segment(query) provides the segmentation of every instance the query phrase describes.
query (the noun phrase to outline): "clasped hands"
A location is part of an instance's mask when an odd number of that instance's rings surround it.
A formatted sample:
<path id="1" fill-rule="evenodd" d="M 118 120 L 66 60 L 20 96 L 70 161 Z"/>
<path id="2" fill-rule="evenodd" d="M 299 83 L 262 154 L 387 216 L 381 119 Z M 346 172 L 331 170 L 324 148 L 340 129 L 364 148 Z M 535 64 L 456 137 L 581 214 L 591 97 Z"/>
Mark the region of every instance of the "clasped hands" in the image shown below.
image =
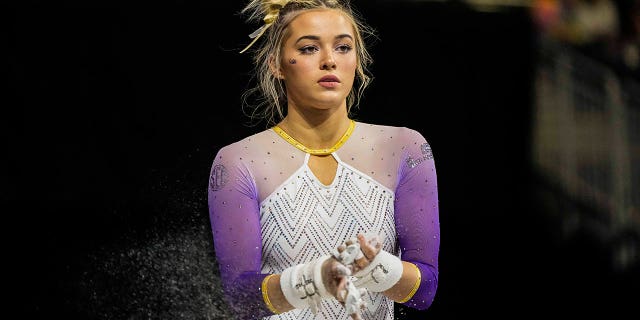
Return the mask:
<path id="1" fill-rule="evenodd" d="M 367 239 L 363 234 L 359 234 L 356 238 L 347 240 L 337 248 L 332 257 L 324 261 L 322 268 L 322 276 L 323 282 L 328 292 L 334 297 L 345 307 L 348 314 L 355 320 L 361 320 L 360 311 L 366 307 L 366 303 L 362 298 L 368 289 L 364 286 L 357 286 L 358 280 L 354 281 L 352 276 L 364 276 L 363 272 L 371 268 L 371 264 L 381 251 L 382 245 L 376 236 Z"/>
<path id="2" fill-rule="evenodd" d="M 283 293 L 288 302 L 295 308 L 303 308 L 310 307 L 313 313 L 317 313 L 322 307 L 322 300 L 326 298 L 334 298 L 344 306 L 348 314 L 355 320 L 361 320 L 361 311 L 367 306 L 362 296 L 367 292 L 384 292 L 397 283 L 402 276 L 403 266 L 400 258 L 382 249 L 382 244 L 377 237 L 367 238 L 360 233 L 356 238 L 350 239 L 339 245 L 333 255 L 326 255 L 308 262 L 287 268 L 281 273 L 280 282 Z"/>

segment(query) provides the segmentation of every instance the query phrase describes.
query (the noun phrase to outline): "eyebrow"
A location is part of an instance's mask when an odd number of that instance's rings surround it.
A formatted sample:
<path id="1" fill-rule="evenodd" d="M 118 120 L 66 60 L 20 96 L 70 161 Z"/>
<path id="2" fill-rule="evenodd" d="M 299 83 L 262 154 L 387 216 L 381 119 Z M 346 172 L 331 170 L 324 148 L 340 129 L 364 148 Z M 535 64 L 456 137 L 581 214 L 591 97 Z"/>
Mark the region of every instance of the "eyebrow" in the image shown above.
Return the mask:
<path id="1" fill-rule="evenodd" d="M 306 35 L 298 38 L 295 43 L 297 43 L 302 40 L 306 39 L 313 40 L 320 40 L 320 37 L 318 36 L 310 35 Z M 352 40 L 353 40 L 353 37 L 351 35 L 347 34 L 340 34 L 342 35 L 337 35 L 334 39 L 338 40 L 339 39 L 348 38 Z"/>

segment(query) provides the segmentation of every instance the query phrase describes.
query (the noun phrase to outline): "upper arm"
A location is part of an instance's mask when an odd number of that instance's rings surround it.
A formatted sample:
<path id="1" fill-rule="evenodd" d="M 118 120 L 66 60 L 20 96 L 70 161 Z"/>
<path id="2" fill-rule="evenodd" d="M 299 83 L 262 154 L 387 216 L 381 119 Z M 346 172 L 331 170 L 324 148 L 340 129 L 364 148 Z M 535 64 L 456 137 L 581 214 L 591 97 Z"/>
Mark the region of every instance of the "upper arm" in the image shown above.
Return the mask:
<path id="1" fill-rule="evenodd" d="M 224 285 L 230 285 L 244 272 L 259 272 L 261 260 L 261 234 L 259 216 L 259 207 L 255 185 L 248 169 L 231 150 L 223 148 L 216 156 L 211 167 L 208 190 L 208 207 L 216 257 Z"/>

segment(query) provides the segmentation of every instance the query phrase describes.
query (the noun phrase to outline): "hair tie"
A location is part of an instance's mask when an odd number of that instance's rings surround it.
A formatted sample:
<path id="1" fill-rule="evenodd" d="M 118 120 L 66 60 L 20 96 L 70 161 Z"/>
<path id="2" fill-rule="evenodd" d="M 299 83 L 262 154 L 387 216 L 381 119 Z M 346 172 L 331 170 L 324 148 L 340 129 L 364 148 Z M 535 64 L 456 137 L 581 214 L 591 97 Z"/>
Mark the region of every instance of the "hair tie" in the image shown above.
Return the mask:
<path id="1" fill-rule="evenodd" d="M 256 42 L 263 34 L 278 18 L 280 9 L 287 5 L 291 0 L 271 0 L 269 4 L 265 4 L 266 10 L 266 14 L 263 20 L 265 24 L 250 34 L 249 37 L 253 39 L 253 41 L 243 49 L 240 53 L 244 52 Z"/>

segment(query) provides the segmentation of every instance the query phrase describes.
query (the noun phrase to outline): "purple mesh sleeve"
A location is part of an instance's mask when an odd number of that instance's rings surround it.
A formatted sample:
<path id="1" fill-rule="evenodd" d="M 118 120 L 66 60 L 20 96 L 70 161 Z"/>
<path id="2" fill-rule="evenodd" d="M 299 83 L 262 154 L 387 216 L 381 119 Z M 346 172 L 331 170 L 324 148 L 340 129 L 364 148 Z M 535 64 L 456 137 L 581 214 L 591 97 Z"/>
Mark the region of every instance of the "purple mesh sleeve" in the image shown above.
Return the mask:
<path id="1" fill-rule="evenodd" d="M 431 148 L 424 138 L 418 132 L 413 132 L 414 136 L 410 138 L 413 142 L 409 143 L 404 155 L 404 163 L 401 165 L 395 203 L 395 220 L 402 260 L 413 263 L 420 269 L 422 277 L 420 285 L 416 293 L 403 305 L 422 310 L 429 308 L 434 299 L 438 282 L 438 261 L 440 238 L 438 196 L 436 171 Z"/>
<path id="2" fill-rule="evenodd" d="M 260 273 L 261 267 L 261 231 L 259 217 L 259 207 L 256 188 L 248 171 L 242 164 L 241 158 L 235 159 L 228 149 L 222 148 L 218 153 L 211 168 L 208 191 L 208 205 L 215 252 L 226 301 L 235 315 L 240 319 L 259 319 L 272 314 L 265 305 L 261 291 L 261 282 L 268 275 Z"/>

